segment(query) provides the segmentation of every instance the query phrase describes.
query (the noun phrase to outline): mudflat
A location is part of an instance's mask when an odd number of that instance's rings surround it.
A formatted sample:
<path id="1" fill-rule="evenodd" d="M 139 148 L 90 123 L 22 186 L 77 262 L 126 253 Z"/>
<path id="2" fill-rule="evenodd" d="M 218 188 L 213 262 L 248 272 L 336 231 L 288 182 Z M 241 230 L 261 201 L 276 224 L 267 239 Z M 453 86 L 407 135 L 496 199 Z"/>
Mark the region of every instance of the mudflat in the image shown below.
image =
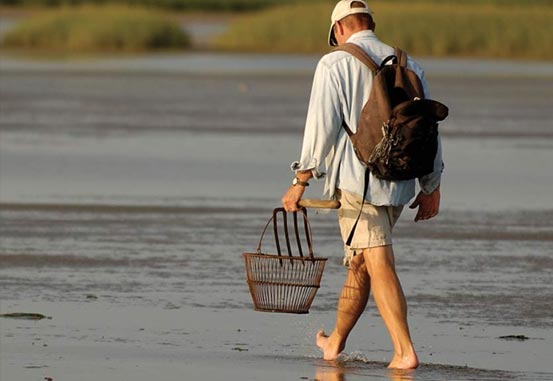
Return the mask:
<path id="1" fill-rule="evenodd" d="M 428 61 L 432 96 L 451 106 L 451 117 L 441 126 L 445 164 L 442 211 L 438 219 L 414 224 L 412 212 L 406 210 L 398 223 L 395 240 L 398 271 L 407 296 L 412 334 L 423 365 L 415 371 L 398 373 L 384 369 L 392 349 L 373 302 L 369 306 L 339 363 L 323 362 L 314 344 L 315 332 L 333 325 L 335 305 L 345 273 L 335 214 L 311 214 L 316 254 L 330 258 L 310 314 L 302 316 L 253 312 L 241 253 L 254 250 L 263 226 L 290 181 L 289 163 L 298 156 L 315 57 L 292 58 L 283 61 L 280 72 L 266 71 L 267 56 L 248 62 L 250 73 L 239 68 L 245 57 L 228 57 L 229 72 L 200 70 L 221 65 L 221 55 L 206 56 L 195 70 L 185 67 L 191 57 L 128 59 L 74 65 L 30 62 L 23 66 L 1 65 L 0 90 L 0 314 L 22 312 L 46 315 L 41 321 L 0 317 L 2 344 L 1 380 L 39 379 L 174 380 L 358 380 L 362 379 L 419 380 L 550 380 L 553 376 L 551 363 L 553 298 L 553 205 L 549 197 L 553 179 L 553 122 L 548 101 L 553 95 L 553 79 L 541 63 L 525 72 L 515 63 L 501 63 L 499 67 L 517 67 L 512 73 L 497 75 L 484 68 L 471 74 L 459 70 L 458 61 Z M 308 197 L 319 197 L 322 186 L 313 184 Z M 474 61 L 470 65 L 487 68 L 490 63 Z"/>

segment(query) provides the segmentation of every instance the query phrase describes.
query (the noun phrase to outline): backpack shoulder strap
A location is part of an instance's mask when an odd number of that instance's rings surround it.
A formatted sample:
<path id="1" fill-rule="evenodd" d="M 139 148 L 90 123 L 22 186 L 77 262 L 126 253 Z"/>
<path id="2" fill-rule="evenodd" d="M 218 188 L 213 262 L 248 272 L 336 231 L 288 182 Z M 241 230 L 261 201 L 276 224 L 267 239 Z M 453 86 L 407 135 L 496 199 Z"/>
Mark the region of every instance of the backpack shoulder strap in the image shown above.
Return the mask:
<path id="1" fill-rule="evenodd" d="M 407 54 L 401 49 L 397 47 L 394 48 L 396 57 L 397 57 L 398 63 L 401 67 L 406 67 L 407 65 Z"/>
<path id="2" fill-rule="evenodd" d="M 379 70 L 379 66 L 374 61 L 362 48 L 355 44 L 351 43 L 345 43 L 335 48 L 333 51 L 344 51 L 349 53 L 358 59 L 367 66 L 368 66 L 371 71 L 375 72 Z"/>

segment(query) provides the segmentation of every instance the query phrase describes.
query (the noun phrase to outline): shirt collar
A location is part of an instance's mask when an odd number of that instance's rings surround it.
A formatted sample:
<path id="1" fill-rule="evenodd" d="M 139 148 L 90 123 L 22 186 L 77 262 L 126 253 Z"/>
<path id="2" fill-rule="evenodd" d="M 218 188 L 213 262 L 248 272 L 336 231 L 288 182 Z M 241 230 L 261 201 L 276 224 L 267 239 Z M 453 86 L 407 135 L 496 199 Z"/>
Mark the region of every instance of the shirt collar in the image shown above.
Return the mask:
<path id="1" fill-rule="evenodd" d="M 353 42 L 353 41 L 362 39 L 366 38 L 370 38 L 375 39 L 376 37 L 375 33 L 371 30 L 362 30 L 351 35 L 347 41 L 348 42 Z"/>

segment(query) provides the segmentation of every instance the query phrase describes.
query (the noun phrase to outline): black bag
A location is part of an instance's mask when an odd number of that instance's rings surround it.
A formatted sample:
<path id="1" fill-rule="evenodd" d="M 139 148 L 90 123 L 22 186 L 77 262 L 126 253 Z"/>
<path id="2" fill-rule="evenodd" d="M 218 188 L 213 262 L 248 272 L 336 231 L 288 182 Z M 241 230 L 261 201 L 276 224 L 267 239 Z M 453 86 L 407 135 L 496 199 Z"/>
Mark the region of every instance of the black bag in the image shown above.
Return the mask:
<path id="1" fill-rule="evenodd" d="M 434 162 L 438 147 L 438 121 L 445 119 L 448 111 L 446 106 L 436 101 L 417 98 L 413 100 L 404 102 L 394 108 L 388 121 L 383 124 L 382 129 L 383 137 L 373 150 L 369 160 L 369 168 L 376 177 L 387 180 L 406 180 L 414 178 L 419 178 L 434 171 Z"/>

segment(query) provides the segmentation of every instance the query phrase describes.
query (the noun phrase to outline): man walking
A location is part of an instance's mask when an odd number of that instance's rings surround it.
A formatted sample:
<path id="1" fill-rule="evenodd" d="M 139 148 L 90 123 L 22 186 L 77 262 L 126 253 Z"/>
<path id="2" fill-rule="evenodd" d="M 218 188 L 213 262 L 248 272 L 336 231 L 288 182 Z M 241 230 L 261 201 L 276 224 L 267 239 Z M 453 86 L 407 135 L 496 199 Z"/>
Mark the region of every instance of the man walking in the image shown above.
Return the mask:
<path id="1" fill-rule="evenodd" d="M 353 240 L 349 246 L 345 245 L 344 263 L 349 269 L 338 303 L 335 327 L 328 337 L 322 330 L 317 334 L 316 343 L 321 349 L 325 360 L 336 359 L 345 347 L 347 338 L 367 304 L 371 289 L 377 306 L 390 335 L 394 349 L 394 355 L 388 367 L 399 369 L 417 368 L 419 362 L 411 338 L 407 321 L 407 304 L 395 269 L 392 245 L 392 229 L 405 205 L 415 196 L 415 180 L 395 181 L 386 181 L 369 174 L 365 200 L 363 200 L 365 168 L 356 156 L 350 139 L 342 125 L 344 121 L 355 134 L 361 110 L 368 99 L 372 83 L 372 72 L 356 58 L 343 51 L 334 51 L 322 57 L 315 72 L 308 111 L 300 160 L 291 164 L 296 177 L 282 199 L 282 204 L 287 211 L 295 211 L 310 179 L 325 177 L 324 198 L 337 198 L 341 203 L 338 215 L 342 237 L 345 243 L 363 204 L 362 213 L 356 228 Z M 377 63 L 394 53 L 394 49 L 380 41 L 374 33 L 375 25 L 370 8 L 363 0 L 341 0 L 336 5 L 332 14 L 329 41 L 330 46 L 338 46 L 348 42 L 360 46 Z M 418 179 L 421 190 L 410 208 L 418 208 L 415 221 L 430 219 L 438 214 L 440 199 L 439 185 L 443 166 L 439 143 L 433 172 Z M 428 97 L 428 89 L 423 72 L 419 65 L 409 57 L 406 66 L 414 71 L 421 80 L 426 97 Z M 323 173 L 323 163 L 327 169 Z"/>

